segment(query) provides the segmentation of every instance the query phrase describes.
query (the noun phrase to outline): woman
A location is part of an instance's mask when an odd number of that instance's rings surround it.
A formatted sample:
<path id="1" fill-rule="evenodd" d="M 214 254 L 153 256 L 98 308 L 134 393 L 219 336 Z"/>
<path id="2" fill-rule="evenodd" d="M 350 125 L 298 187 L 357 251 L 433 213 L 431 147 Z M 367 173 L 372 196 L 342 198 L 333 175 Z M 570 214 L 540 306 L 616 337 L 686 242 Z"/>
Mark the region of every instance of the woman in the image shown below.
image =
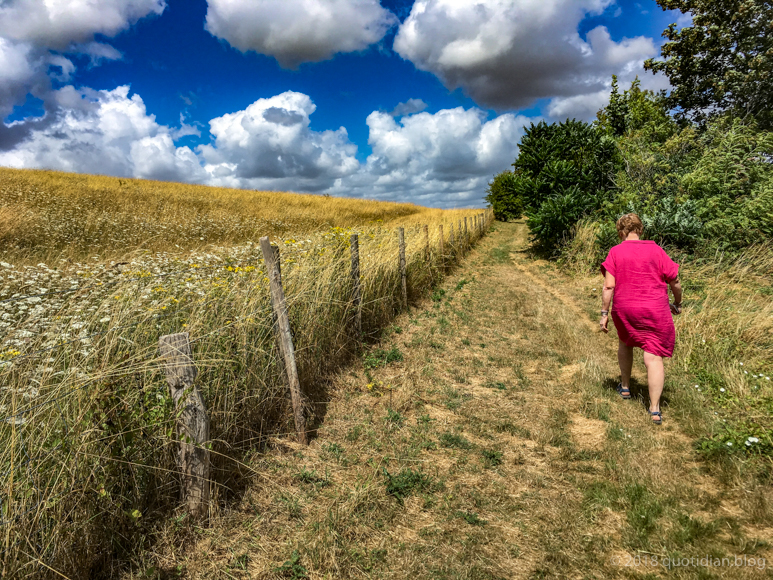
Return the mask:
<path id="1" fill-rule="evenodd" d="M 644 352 L 644 362 L 647 369 L 650 403 L 649 410 L 653 423 L 661 425 L 660 400 L 664 384 L 664 372 L 663 357 L 672 357 L 675 340 L 675 329 L 671 314 L 679 314 L 681 310 L 682 289 L 678 280 L 678 266 L 655 242 L 642 240 L 643 225 L 637 214 L 628 214 L 621 217 L 616 224 L 621 243 L 611 249 L 600 270 L 604 277 L 603 300 L 600 324 L 602 331 L 608 332 L 609 309 L 614 294 L 613 321 L 619 337 L 618 359 L 621 372 L 621 382 L 617 389 L 623 399 L 631 399 L 630 380 L 633 361 L 633 347 L 640 347 Z M 669 305 L 668 286 L 674 295 L 674 303 Z"/>

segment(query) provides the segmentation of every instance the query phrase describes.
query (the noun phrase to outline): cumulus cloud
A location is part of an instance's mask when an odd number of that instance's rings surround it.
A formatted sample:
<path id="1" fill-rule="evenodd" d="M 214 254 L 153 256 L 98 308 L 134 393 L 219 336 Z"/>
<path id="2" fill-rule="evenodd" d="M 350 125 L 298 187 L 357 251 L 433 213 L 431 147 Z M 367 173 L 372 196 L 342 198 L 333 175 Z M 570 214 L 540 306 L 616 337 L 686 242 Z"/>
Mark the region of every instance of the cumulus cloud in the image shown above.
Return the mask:
<path id="1" fill-rule="evenodd" d="M 192 181 L 203 181 L 206 177 L 194 152 L 189 147 L 175 147 L 171 128 L 156 123 L 155 116 L 148 114 L 144 103 L 139 95 L 129 96 L 129 86 L 122 86 L 110 91 L 96 91 L 68 86 L 49 94 L 47 105 L 51 110 L 45 119 L 11 123 L 8 129 L 12 130 L 31 124 L 25 139 L 11 149 L 0 153 L 0 166 L 25 168 L 38 167 L 68 171 L 165 180 Z"/>
<path id="2" fill-rule="evenodd" d="M 427 104 L 421 99 L 411 98 L 404 102 L 399 103 L 390 113 L 391 116 L 400 116 L 409 115 L 423 111 L 427 108 Z"/>
<path id="3" fill-rule="evenodd" d="M 433 114 L 424 112 L 404 117 L 399 121 L 385 112 L 373 112 L 368 116 L 369 142 L 373 151 L 360 171 L 337 184 L 334 190 L 342 194 L 394 199 L 446 207 L 480 204 L 488 182 L 495 173 L 509 168 L 518 152 L 517 144 L 523 134 L 523 126 L 533 120 L 519 115 L 505 114 L 489 120 L 483 110 L 458 108 L 439 111 Z"/>
<path id="4" fill-rule="evenodd" d="M 192 148 L 176 145 L 177 139 L 200 132 L 181 115 L 179 128 L 161 125 L 149 114 L 141 97 L 122 85 L 109 92 L 68 86 L 48 94 L 46 117 L 9 124 L 9 130 L 25 133 L 23 139 L 0 154 L 0 166 L 59 169 L 65 171 L 201 183 L 240 188 L 318 192 L 352 196 L 407 201 L 444 207 L 480 205 L 487 183 L 495 173 L 508 168 L 515 158 L 523 126 L 533 119 L 506 113 L 490 120 L 481 109 L 450 108 L 433 114 L 421 112 L 395 117 L 383 111 L 374 111 L 366 119 L 372 153 L 363 164 L 356 159 L 357 147 L 349 139 L 346 129 L 314 131 L 309 122 L 317 107 L 305 93 L 289 92 L 258 100 L 245 109 L 210 120 L 211 143 Z"/>
<path id="5" fill-rule="evenodd" d="M 50 87 L 49 77 L 66 83 L 76 69 L 73 61 L 52 51 L 89 55 L 92 67 L 104 60 L 121 59 L 121 53 L 108 44 L 94 41 L 95 34 L 112 36 L 125 29 L 138 20 L 151 14 L 160 14 L 165 8 L 164 0 L 36 0 L 0 0 L 0 121 L 30 94 L 45 100 Z M 19 134 L 19 125 L 12 131 L 0 122 L 0 148 L 7 139 L 2 138 L 10 133 Z"/>
<path id="6" fill-rule="evenodd" d="M 357 148 L 349 139 L 346 129 L 342 127 L 335 131 L 315 131 L 310 128 L 310 116 L 317 108 L 307 95 L 289 91 L 270 98 L 259 99 L 244 110 L 224 115 L 210 121 L 210 131 L 214 139 L 212 144 L 201 146 L 199 150 L 212 184 L 267 189 L 290 189 L 306 191 L 320 191 L 331 187 L 335 181 L 357 171 L 359 164 L 355 156 Z"/>
<path id="7" fill-rule="evenodd" d="M 396 16 L 382 7 L 378 0 L 209 0 L 206 21 L 206 29 L 215 36 L 223 39 L 242 52 L 253 51 L 276 58 L 280 65 L 286 68 L 296 68 L 300 63 L 321 61 L 331 58 L 335 53 L 360 51 L 381 40 L 387 31 L 398 22 Z"/>
<path id="8" fill-rule="evenodd" d="M 416 0 L 409 16 L 400 27 L 394 43 L 394 50 L 423 70 L 432 72 L 451 90 L 461 88 L 478 103 L 500 109 L 527 107 L 540 98 L 567 99 L 582 96 L 587 98 L 564 102 L 555 109 L 570 112 L 572 103 L 581 104 L 580 110 L 607 86 L 613 73 L 623 76 L 640 71 L 644 59 L 658 54 L 653 39 L 642 37 L 613 41 L 604 26 L 591 30 L 584 40 L 578 33 L 578 25 L 588 14 L 601 14 L 614 0 L 478 0 L 471 2 L 456 0 Z"/>
<path id="9" fill-rule="evenodd" d="M 163 0 L 70 0 L 7 0 L 0 5 L 0 36 L 13 40 L 30 42 L 37 46 L 66 51 L 72 43 L 85 43 L 92 40 L 95 34 L 112 36 L 125 29 L 138 20 L 150 14 L 161 14 L 167 4 Z"/>

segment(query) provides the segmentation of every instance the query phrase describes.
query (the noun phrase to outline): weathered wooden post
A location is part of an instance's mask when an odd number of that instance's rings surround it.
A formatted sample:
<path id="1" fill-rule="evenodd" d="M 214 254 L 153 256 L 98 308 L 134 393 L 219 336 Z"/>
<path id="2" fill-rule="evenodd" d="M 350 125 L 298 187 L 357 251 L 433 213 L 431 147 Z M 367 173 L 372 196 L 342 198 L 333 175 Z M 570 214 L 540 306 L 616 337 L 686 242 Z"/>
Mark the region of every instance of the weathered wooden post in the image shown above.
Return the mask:
<path id="1" fill-rule="evenodd" d="M 462 224 L 461 220 L 458 220 L 458 245 L 461 252 L 464 253 L 464 240 L 462 234 Z"/>
<path id="2" fill-rule="evenodd" d="M 407 277 L 406 264 L 405 249 L 404 228 L 400 227 L 398 230 L 399 250 L 399 267 L 401 280 L 402 300 L 404 309 L 407 309 L 408 304 L 407 295 Z"/>
<path id="3" fill-rule="evenodd" d="M 467 217 L 465 217 L 464 220 L 464 243 L 465 249 L 469 248 L 470 244 L 470 241 L 468 232 Z"/>
<path id="4" fill-rule="evenodd" d="M 354 312 L 354 326 L 358 342 L 361 338 L 362 332 L 361 291 L 360 290 L 360 269 L 359 252 L 358 235 L 354 234 L 350 236 L 351 258 L 352 295 L 351 299 Z"/>
<path id="5" fill-rule="evenodd" d="M 445 268 L 444 240 L 444 233 L 443 226 L 441 223 L 439 226 L 439 252 L 441 268 Z"/>
<path id="6" fill-rule="evenodd" d="M 178 456 L 178 466 L 183 478 L 181 492 L 182 499 L 187 506 L 188 512 L 195 517 L 205 516 L 208 510 L 210 493 L 210 451 L 207 446 L 209 442 L 209 420 L 201 393 L 194 383 L 198 371 L 193 362 L 188 332 L 162 336 L 159 340 L 160 357 L 165 360 L 165 372 L 177 413 L 177 434 L 180 440 L 180 448 Z"/>
<path id="7" fill-rule="evenodd" d="M 280 351 L 289 385 L 294 415 L 295 425 L 299 440 L 302 444 L 308 444 L 302 398 L 286 302 L 279 271 L 274 257 L 275 255 L 268 237 L 263 236 L 259 240 L 267 270 L 271 294 L 272 308 L 276 316 L 276 331 L 279 337 Z"/>
<path id="8" fill-rule="evenodd" d="M 454 228 L 453 223 L 450 224 L 449 235 L 449 242 L 453 249 L 454 241 Z"/>

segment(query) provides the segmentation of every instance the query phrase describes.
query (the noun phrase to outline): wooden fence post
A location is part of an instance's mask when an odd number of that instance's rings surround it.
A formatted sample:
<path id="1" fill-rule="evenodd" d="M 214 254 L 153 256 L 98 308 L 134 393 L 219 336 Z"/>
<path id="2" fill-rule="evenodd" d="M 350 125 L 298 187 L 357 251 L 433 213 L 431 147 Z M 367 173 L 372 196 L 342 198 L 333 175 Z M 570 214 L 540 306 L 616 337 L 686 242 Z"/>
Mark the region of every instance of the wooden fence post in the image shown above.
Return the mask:
<path id="1" fill-rule="evenodd" d="M 358 235 L 354 234 L 350 236 L 351 256 L 352 299 L 352 305 L 354 309 L 354 325 L 358 341 L 361 339 L 362 331 L 361 293 L 360 290 L 360 269 L 359 252 Z"/>
<path id="2" fill-rule="evenodd" d="M 259 240 L 267 270 L 270 286 L 272 307 L 277 319 L 276 331 L 280 342 L 280 353 L 283 359 L 286 374 L 289 385 L 296 429 L 299 441 L 303 444 L 307 444 L 308 440 L 303 409 L 303 404 L 287 308 L 286 301 L 279 273 L 275 259 L 275 255 L 268 237 L 263 236 Z"/>
<path id="3" fill-rule="evenodd" d="M 462 234 L 462 224 L 461 220 L 458 220 L 458 245 L 462 253 L 464 252 L 464 240 Z"/>
<path id="4" fill-rule="evenodd" d="M 444 233 L 443 226 L 441 223 L 439 226 L 439 252 L 440 258 L 441 268 L 445 268 L 444 240 Z"/>
<path id="5" fill-rule="evenodd" d="M 399 268 L 401 280 L 402 300 L 404 309 L 407 309 L 408 304 L 407 295 L 407 279 L 406 262 L 405 249 L 404 228 L 400 227 L 398 230 L 399 250 Z"/>
<path id="6" fill-rule="evenodd" d="M 454 240 L 454 228 L 453 223 L 450 224 L 449 237 L 449 242 L 453 250 Z"/>
<path id="7" fill-rule="evenodd" d="M 205 516 L 208 510 L 210 493 L 210 451 L 207 447 L 209 440 L 209 420 L 201 393 L 194 383 L 197 373 L 192 357 L 188 332 L 162 336 L 159 340 L 160 357 L 165 360 L 165 374 L 178 415 L 177 424 L 177 434 L 180 440 L 180 448 L 178 458 L 178 465 L 183 477 L 181 495 L 190 514 L 195 517 Z"/>
<path id="8" fill-rule="evenodd" d="M 470 245 L 470 241 L 468 232 L 467 217 L 465 217 L 464 220 L 464 243 L 466 250 Z"/>

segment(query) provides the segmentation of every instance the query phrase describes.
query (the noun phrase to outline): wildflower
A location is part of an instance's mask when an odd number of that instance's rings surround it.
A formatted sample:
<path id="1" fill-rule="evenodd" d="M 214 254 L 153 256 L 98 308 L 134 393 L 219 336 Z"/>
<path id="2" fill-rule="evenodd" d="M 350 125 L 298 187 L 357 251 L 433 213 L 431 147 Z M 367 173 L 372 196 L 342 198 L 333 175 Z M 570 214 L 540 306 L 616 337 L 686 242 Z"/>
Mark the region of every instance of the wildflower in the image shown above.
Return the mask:
<path id="1" fill-rule="evenodd" d="M 725 388 L 720 388 L 720 392 L 724 393 L 725 392 Z"/>
<path id="2" fill-rule="evenodd" d="M 733 446 L 733 442 L 731 441 L 727 441 L 726 444 L 728 447 L 732 447 Z"/>

